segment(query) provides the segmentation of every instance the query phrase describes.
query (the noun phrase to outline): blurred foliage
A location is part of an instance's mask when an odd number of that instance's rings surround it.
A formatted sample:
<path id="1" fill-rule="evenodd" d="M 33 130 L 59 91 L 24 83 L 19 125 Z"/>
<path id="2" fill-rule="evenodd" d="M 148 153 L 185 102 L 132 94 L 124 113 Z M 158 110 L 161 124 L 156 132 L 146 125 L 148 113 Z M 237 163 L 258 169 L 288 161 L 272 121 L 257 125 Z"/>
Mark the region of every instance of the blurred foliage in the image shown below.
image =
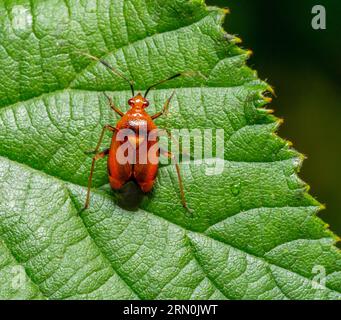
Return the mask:
<path id="1" fill-rule="evenodd" d="M 340 191 L 341 171 L 339 165 L 341 157 L 341 134 L 339 128 L 341 121 L 341 87 L 340 83 L 341 71 L 341 62 L 340 55 L 341 47 L 340 32 L 341 2 L 334 0 L 322 0 L 317 2 L 311 0 L 297 1 L 291 0 L 270 2 L 263 0 L 232 0 L 228 1 L 210 0 L 207 4 L 230 8 L 232 14 L 228 16 L 225 22 L 225 29 L 230 33 L 235 33 L 243 39 L 243 47 L 252 49 L 254 53 L 248 64 L 258 70 L 259 76 L 274 86 L 277 95 L 272 104 L 276 115 L 285 119 L 279 133 L 283 137 L 295 142 L 293 146 L 308 157 L 303 166 L 300 176 L 311 185 L 311 193 L 320 201 L 326 204 L 327 209 L 319 214 L 331 225 L 331 229 L 341 236 L 341 210 Z M 327 30 L 315 30 L 311 27 L 312 13 L 312 7 L 317 4 L 324 5 L 327 13 Z"/>

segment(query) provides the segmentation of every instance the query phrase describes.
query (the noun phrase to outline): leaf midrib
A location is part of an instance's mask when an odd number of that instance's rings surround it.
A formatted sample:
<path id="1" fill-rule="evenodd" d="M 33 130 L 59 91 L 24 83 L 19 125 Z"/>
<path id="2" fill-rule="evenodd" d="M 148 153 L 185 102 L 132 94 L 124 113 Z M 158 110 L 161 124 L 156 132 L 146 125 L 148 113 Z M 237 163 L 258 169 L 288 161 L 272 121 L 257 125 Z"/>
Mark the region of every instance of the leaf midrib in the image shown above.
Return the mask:
<path id="1" fill-rule="evenodd" d="M 84 89 L 70 87 L 66 87 L 52 91 L 42 93 L 36 96 L 31 97 L 27 99 L 18 101 L 7 105 L 0 106 L 0 111 L 20 106 L 22 104 L 26 104 L 32 102 L 36 100 L 42 100 L 50 95 L 53 95 L 61 93 L 74 91 L 77 92 L 104 93 L 102 92 L 123 93 L 125 92 L 130 95 L 131 91 L 129 90 L 115 90 L 113 87 L 113 90 L 91 90 L 90 88 Z M 246 81 L 242 84 L 237 85 L 221 86 L 211 85 L 205 84 L 205 86 L 192 86 L 188 87 L 182 86 L 183 87 L 170 86 L 166 88 L 161 88 L 157 91 L 164 90 L 170 90 L 175 89 L 180 90 L 203 89 L 226 89 L 226 90 L 234 88 L 244 88 L 246 84 L 257 83 L 262 83 L 254 79 L 250 79 L 252 80 Z M 142 88 L 134 88 L 137 92 L 141 91 L 142 92 L 148 88 L 146 87 Z"/>

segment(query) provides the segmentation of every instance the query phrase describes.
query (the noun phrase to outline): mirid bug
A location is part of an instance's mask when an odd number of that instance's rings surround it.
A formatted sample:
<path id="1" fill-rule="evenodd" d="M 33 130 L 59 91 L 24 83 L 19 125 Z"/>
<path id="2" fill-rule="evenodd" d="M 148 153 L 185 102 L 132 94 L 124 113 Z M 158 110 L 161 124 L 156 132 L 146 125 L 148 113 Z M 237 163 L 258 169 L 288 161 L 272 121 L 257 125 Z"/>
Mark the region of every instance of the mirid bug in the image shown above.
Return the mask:
<path id="1" fill-rule="evenodd" d="M 128 82 L 132 93 L 132 97 L 128 101 L 130 108 L 125 114 L 115 106 L 111 98 L 104 93 L 108 100 L 110 106 L 121 118 L 115 126 L 108 124 L 103 127 L 101 134 L 93 154 L 92 163 L 89 176 L 87 194 L 85 204 L 85 209 L 89 207 L 92 179 L 96 161 L 108 155 L 107 167 L 110 187 L 115 190 L 119 190 L 128 182 L 132 180 L 138 184 L 143 192 L 147 193 L 152 190 L 157 175 L 159 164 L 159 156 L 161 154 L 175 161 L 175 157 L 171 152 L 162 150 L 158 144 L 158 140 L 155 134 L 158 130 L 154 120 L 166 113 L 174 93 L 167 99 L 161 111 L 153 115 L 149 115 L 145 110 L 149 105 L 147 98 L 149 91 L 153 88 L 169 80 L 173 79 L 182 75 L 180 72 L 149 87 L 143 96 L 140 92 L 135 95 L 133 82 L 112 67 L 105 61 L 88 54 L 82 53 L 92 59 L 99 62 L 109 69 L 118 76 Z M 181 202 L 183 207 L 189 211 L 186 203 L 181 175 L 179 165 L 175 162 L 176 169 L 179 185 Z M 99 152 L 100 147 L 106 130 L 113 132 L 110 148 Z M 121 135 L 122 130 L 126 133 Z M 122 152 L 123 144 L 125 148 Z M 125 162 L 120 161 L 122 158 Z"/>

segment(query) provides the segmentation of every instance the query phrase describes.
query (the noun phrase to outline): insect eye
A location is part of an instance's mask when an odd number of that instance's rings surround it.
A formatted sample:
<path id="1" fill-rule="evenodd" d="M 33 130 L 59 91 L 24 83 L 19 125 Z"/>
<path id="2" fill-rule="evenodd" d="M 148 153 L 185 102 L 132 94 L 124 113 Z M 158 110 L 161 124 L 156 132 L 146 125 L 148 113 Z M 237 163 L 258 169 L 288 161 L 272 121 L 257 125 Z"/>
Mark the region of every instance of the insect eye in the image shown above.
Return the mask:
<path id="1" fill-rule="evenodd" d="M 144 101 L 144 106 L 147 107 L 149 106 L 149 101 L 147 100 Z"/>
<path id="2" fill-rule="evenodd" d="M 133 99 L 131 97 L 128 101 L 128 104 L 131 105 L 133 104 Z"/>

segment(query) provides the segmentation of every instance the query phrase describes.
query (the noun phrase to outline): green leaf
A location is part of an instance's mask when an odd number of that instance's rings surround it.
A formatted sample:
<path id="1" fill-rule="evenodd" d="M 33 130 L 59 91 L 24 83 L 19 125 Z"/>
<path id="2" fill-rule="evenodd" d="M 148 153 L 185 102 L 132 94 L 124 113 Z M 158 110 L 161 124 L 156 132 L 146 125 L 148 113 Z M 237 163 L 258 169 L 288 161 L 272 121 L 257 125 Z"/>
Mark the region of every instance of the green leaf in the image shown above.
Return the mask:
<path id="1" fill-rule="evenodd" d="M 216 8 L 207 8 L 202 1 L 167 0 L 142 2 L 138 0 L 96 1 L 0 1 L 0 294 L 0 298 L 53 299 L 341 299 L 341 254 L 334 245 L 336 238 L 316 215 L 321 205 L 307 193 L 309 187 L 296 176 L 304 158 L 274 133 L 280 122 L 266 110 L 267 100 L 263 92 L 272 89 L 244 64 L 250 54 L 237 46 L 238 39 L 225 33 L 221 27 L 224 11 Z M 109 191 L 105 160 L 97 163 L 90 208 L 82 212 L 91 160 L 84 152 L 95 147 L 103 124 L 117 122 L 103 94 L 105 90 L 124 111 L 130 94 L 127 84 L 102 66 L 78 54 L 81 50 L 104 59 L 135 81 L 137 88 L 142 90 L 160 80 L 182 71 L 195 71 L 197 75 L 173 80 L 150 93 L 150 113 L 160 110 L 167 97 L 177 88 L 168 116 L 156 120 L 159 127 L 173 129 L 224 129 L 224 159 L 207 158 L 204 162 L 190 161 L 181 165 L 187 202 L 193 211 L 193 218 L 186 214 L 180 203 L 175 169 L 169 165 L 162 166 L 153 192 L 144 197 L 139 209 L 135 211 L 124 210 L 116 203 L 121 194 Z M 225 166 L 220 175 L 207 175 L 207 168 L 218 163 Z M 108 135 L 102 145 L 110 145 Z"/>

